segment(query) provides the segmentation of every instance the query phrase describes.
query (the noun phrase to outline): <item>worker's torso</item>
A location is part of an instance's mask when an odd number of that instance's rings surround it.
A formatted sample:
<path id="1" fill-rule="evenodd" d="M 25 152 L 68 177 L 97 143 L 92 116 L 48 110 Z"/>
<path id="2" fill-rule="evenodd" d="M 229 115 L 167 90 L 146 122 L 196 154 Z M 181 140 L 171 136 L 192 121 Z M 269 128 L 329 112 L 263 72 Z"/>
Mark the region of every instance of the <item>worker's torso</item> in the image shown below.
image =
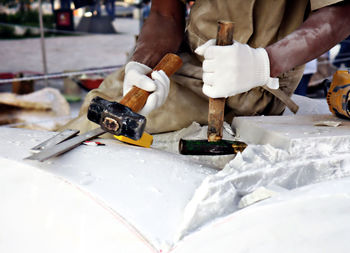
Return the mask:
<path id="1" fill-rule="evenodd" d="M 193 50 L 200 45 L 209 39 L 215 38 L 217 30 L 217 20 L 233 21 L 235 24 L 234 39 L 242 43 L 247 43 L 253 47 L 264 47 L 279 40 L 295 30 L 299 27 L 310 12 L 309 0 L 197 0 L 191 10 L 187 30 L 188 42 Z"/>
<path id="2" fill-rule="evenodd" d="M 278 41 L 294 31 L 304 22 L 311 12 L 320 8 L 342 1 L 343 0 L 197 0 L 191 10 L 187 25 L 186 34 L 187 42 L 193 52 L 198 47 L 210 39 L 216 38 L 218 20 L 231 21 L 235 22 L 234 31 L 234 39 L 242 43 L 246 43 L 255 48 L 260 47 L 265 47 Z M 242 112 L 235 111 L 235 115 L 279 114 L 283 112 L 284 106 L 277 101 L 270 103 L 271 99 L 263 99 L 268 97 L 262 88 L 256 88 L 248 92 L 229 98 L 230 107 L 238 109 L 247 108 Z M 199 75 L 201 63 L 202 59 L 197 55 L 190 52 L 189 62 L 183 70 L 187 73 L 181 73 L 181 83 L 188 88 L 200 87 L 201 81 Z M 280 89 L 286 95 L 291 97 L 300 80 L 303 73 L 304 66 L 299 66 L 279 75 Z M 277 98 L 283 101 L 283 96 L 270 90 Z M 261 104 L 261 110 L 257 109 L 257 104 Z"/>

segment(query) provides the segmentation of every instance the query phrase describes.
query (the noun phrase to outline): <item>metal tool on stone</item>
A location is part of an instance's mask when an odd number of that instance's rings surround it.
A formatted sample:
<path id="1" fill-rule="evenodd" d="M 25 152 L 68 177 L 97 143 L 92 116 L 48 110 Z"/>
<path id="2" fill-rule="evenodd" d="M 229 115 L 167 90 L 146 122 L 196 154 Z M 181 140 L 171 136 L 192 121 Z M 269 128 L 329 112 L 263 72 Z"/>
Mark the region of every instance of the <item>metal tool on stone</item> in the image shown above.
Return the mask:
<path id="1" fill-rule="evenodd" d="M 87 115 L 88 119 L 100 125 L 101 126 L 90 131 L 67 140 L 68 137 L 64 139 L 56 137 L 56 141 L 51 141 L 39 152 L 25 159 L 44 161 L 50 158 L 64 153 L 78 146 L 85 141 L 95 138 L 107 132 L 113 134 L 118 140 L 135 145 L 149 148 L 152 143 L 153 137 L 145 132 L 146 118 L 136 112 L 142 109 L 146 102 L 148 97 L 151 93 L 134 86 L 122 99 L 119 103 L 106 100 L 100 97 L 95 97 L 90 104 Z M 182 61 L 180 57 L 171 53 L 165 55 L 152 71 L 163 70 L 169 77 L 177 71 L 182 66 Z M 56 136 L 69 135 L 70 131 L 65 134 L 60 133 Z M 152 76 L 151 73 L 147 75 Z M 72 133 L 70 137 L 74 135 Z"/>
<path id="2" fill-rule="evenodd" d="M 237 141 L 223 140 L 222 137 L 223 131 L 224 113 L 226 98 L 209 98 L 208 125 L 207 140 L 189 140 L 181 139 L 179 145 L 179 153 L 186 155 L 220 155 L 235 154 L 244 150 L 247 144 Z M 227 21 L 219 21 L 216 41 L 216 45 L 222 46 L 231 45 L 234 43 L 233 39 L 234 23 Z"/>

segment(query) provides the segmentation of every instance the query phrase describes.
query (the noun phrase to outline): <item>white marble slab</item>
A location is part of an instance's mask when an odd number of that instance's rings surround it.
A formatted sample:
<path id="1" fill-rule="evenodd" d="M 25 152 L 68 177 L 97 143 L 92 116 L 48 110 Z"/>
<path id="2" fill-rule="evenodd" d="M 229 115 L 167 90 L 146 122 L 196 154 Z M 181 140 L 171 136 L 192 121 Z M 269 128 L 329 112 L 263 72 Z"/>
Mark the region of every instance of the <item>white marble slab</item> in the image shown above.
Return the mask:
<path id="1" fill-rule="evenodd" d="M 235 117 L 231 125 L 236 131 L 237 135 L 243 140 L 252 144 L 269 144 L 275 147 L 287 150 L 293 152 L 298 152 L 297 148 L 301 145 L 305 147 L 309 145 L 310 149 L 316 145 L 320 146 L 325 145 L 335 148 L 342 146 L 350 147 L 350 120 L 341 119 L 329 114 L 324 115 L 302 115 L 280 116 Z M 319 126 L 322 123 L 333 125 L 329 123 L 340 123 L 338 127 L 332 126 Z"/>
<path id="2" fill-rule="evenodd" d="M 107 146 L 88 146 L 82 145 L 61 156 L 49 160 L 42 163 L 23 159 L 30 155 L 29 149 L 54 135 L 52 132 L 33 131 L 21 129 L 1 128 L 0 135 L 1 142 L 0 149 L 0 157 L 29 165 L 35 168 L 49 172 L 64 179 L 103 202 L 139 231 L 155 248 L 165 250 L 172 246 L 174 235 L 182 218 L 183 210 L 197 188 L 205 177 L 216 172 L 215 170 L 192 162 L 183 156 L 153 149 L 149 149 L 123 144 L 115 140 L 101 140 Z"/>

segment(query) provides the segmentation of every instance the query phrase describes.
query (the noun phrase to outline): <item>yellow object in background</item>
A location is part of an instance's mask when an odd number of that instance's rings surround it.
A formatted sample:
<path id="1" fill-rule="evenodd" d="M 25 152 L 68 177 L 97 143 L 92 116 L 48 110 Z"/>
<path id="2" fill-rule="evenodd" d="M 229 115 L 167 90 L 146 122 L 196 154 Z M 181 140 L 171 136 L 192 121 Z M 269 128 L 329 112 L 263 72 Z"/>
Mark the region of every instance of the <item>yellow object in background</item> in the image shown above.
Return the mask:
<path id="1" fill-rule="evenodd" d="M 143 147 L 148 148 L 152 145 L 153 140 L 153 136 L 145 132 L 144 132 L 141 138 L 140 139 L 136 141 L 124 136 L 118 136 L 114 135 L 114 137 L 120 141 L 131 144 Z"/>
<path id="2" fill-rule="evenodd" d="M 329 106 L 330 111 L 335 115 L 342 118 L 350 118 L 350 105 L 349 101 L 350 87 L 350 75 L 349 71 L 345 70 L 339 70 L 333 75 L 333 79 L 328 92 L 327 97 L 327 102 Z"/>

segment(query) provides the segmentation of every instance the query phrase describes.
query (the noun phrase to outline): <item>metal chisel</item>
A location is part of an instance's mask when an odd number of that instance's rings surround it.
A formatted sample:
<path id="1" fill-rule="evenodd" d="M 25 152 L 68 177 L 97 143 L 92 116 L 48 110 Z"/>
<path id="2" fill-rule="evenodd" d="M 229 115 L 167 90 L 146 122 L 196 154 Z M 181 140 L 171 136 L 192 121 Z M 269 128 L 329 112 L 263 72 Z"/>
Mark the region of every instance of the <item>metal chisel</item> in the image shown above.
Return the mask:
<path id="1" fill-rule="evenodd" d="M 70 139 L 66 141 L 60 143 L 49 148 L 43 150 L 39 153 L 34 154 L 24 159 L 44 161 L 52 157 L 57 156 L 66 152 L 78 146 L 85 141 L 92 139 L 96 137 L 105 133 L 106 131 L 100 128 L 96 128 L 96 129 L 90 131 L 83 134 Z"/>
<path id="2" fill-rule="evenodd" d="M 71 138 L 75 136 L 79 133 L 79 130 L 65 129 L 67 130 L 65 130 L 61 132 L 49 139 L 32 148 L 31 150 L 33 153 L 37 153 L 42 151 L 46 149 L 62 142 Z"/>

